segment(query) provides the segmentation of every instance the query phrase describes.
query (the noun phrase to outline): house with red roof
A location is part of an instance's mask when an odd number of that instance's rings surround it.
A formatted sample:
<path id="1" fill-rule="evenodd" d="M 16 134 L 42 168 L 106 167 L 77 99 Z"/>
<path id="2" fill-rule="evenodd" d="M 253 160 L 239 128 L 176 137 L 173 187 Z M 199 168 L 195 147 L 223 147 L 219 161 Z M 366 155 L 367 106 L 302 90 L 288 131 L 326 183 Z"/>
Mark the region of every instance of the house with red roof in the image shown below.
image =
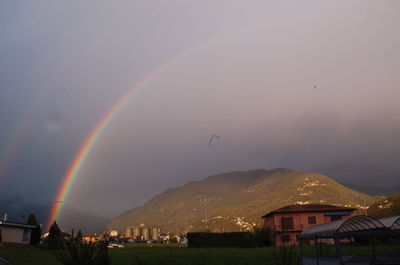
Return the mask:
<path id="1" fill-rule="evenodd" d="M 263 216 L 265 228 L 272 230 L 272 243 L 277 246 L 297 244 L 300 233 L 305 229 L 313 225 L 322 224 L 341 219 L 346 219 L 350 217 L 355 208 L 344 207 L 331 205 L 315 204 L 305 204 L 301 205 L 289 205 L 272 211 Z"/>

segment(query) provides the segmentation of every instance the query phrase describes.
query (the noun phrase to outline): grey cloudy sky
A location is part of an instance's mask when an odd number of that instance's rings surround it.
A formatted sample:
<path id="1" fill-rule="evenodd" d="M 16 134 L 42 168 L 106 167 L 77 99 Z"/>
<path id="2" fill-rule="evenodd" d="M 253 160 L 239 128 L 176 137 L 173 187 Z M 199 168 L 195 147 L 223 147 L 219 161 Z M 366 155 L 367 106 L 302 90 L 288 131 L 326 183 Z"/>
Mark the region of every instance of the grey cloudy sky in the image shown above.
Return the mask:
<path id="1" fill-rule="evenodd" d="M 99 121 L 126 91 L 165 62 L 178 59 L 139 91 L 119 113 L 100 137 L 78 175 L 65 204 L 75 209 L 106 217 L 110 217 L 139 205 L 156 193 L 213 174 L 237 170 L 283 167 L 322 173 L 341 181 L 386 185 L 399 184 L 400 134 L 400 32 L 399 1 L 344 1 L 235 1 L 229 0 L 183 1 L 1 1 L 0 9 L 0 199 L 17 198 L 39 203 L 51 203 L 64 174 L 83 141 Z M 221 136 L 210 149 L 207 142 L 213 133 Z"/>

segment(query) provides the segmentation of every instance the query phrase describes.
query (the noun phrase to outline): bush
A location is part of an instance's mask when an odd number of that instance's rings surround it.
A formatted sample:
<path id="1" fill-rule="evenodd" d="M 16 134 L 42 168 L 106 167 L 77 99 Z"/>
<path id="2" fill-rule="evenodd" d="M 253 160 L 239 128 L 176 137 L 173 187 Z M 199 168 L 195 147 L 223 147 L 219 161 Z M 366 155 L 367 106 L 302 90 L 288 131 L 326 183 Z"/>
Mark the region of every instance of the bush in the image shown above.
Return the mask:
<path id="1" fill-rule="evenodd" d="M 221 233 L 198 232 L 198 233 L 187 233 L 188 241 L 188 247 L 245 247 L 246 243 L 246 235 L 251 233 L 243 232 Z"/>
<path id="2" fill-rule="evenodd" d="M 57 258 L 62 264 L 67 265 L 111 265 L 111 259 L 108 253 L 108 244 L 105 242 L 91 243 L 84 243 L 78 238 L 72 238 L 65 241 L 65 249 L 57 252 L 53 252 Z"/>
<path id="3" fill-rule="evenodd" d="M 221 233 L 217 233 L 199 232 L 197 233 L 187 233 L 188 243 L 188 247 L 193 247 L 191 248 L 198 247 L 252 247 L 256 246 L 251 232 L 241 232 Z"/>
<path id="4" fill-rule="evenodd" d="M 260 227 L 254 227 L 254 231 L 245 236 L 247 237 L 250 245 L 256 247 L 261 247 L 270 246 L 271 244 L 271 231 L 268 229 Z"/>
<path id="5" fill-rule="evenodd" d="M 220 233 L 199 232 L 187 234 L 188 242 L 188 247 L 247 247 L 262 247 L 272 245 L 270 240 L 271 234 L 270 230 L 263 228 L 258 227 L 254 227 L 254 232 L 242 232 Z"/>

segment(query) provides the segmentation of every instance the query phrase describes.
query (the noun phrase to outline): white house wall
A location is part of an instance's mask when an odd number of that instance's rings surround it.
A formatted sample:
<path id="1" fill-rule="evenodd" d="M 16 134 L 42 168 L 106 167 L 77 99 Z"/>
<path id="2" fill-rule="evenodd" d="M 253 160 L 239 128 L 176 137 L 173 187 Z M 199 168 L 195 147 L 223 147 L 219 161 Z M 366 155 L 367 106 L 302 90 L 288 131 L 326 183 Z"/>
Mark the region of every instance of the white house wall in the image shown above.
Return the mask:
<path id="1" fill-rule="evenodd" d="M 23 236 L 24 230 L 25 229 L 21 228 L 6 226 L 0 226 L 0 228 L 2 236 L 2 242 L 6 242 L 19 243 L 27 244 L 29 243 L 30 233 L 31 232 L 30 229 L 28 229 L 29 233 L 28 239 L 25 243 L 23 240 Z"/>

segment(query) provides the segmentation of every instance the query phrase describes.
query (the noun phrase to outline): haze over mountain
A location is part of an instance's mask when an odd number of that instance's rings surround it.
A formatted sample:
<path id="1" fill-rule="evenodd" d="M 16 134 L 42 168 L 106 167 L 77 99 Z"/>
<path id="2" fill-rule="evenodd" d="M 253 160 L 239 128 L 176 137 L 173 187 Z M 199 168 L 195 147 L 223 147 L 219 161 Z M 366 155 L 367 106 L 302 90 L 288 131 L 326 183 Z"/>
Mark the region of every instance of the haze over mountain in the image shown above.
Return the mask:
<path id="1" fill-rule="evenodd" d="M 348 182 L 338 182 L 341 184 L 354 190 L 374 196 L 388 196 L 400 191 L 400 186 L 398 185 L 385 186 L 377 185 L 367 185 L 359 184 Z"/>
<path id="2" fill-rule="evenodd" d="M 38 221 L 43 226 L 46 224 L 51 205 L 38 204 L 34 204 L 24 201 L 20 198 L 0 198 L 0 212 L 2 219 L 6 213 L 7 214 L 8 220 L 14 222 L 25 223 L 30 213 L 34 213 Z M 80 229 L 86 234 L 89 233 L 98 233 L 103 232 L 103 229 L 108 220 L 101 217 L 86 213 L 84 213 L 70 207 L 65 207 L 62 213 L 60 220 L 57 220 L 62 231 L 69 232 L 73 229 L 76 231 Z"/>
<path id="3" fill-rule="evenodd" d="M 290 204 L 322 203 L 353 207 L 364 209 L 373 203 L 378 198 L 355 191 L 340 184 L 326 176 L 320 174 L 297 171 L 286 169 L 278 169 L 267 171 L 263 169 L 243 172 L 239 171 L 211 176 L 199 181 L 190 182 L 178 188 L 169 189 L 154 197 L 142 206 L 123 213 L 107 224 L 107 229 L 117 229 L 121 232 L 125 232 L 126 228 L 132 226 L 137 226 L 141 224 L 160 227 L 163 232 L 203 231 L 207 228 L 214 232 L 248 230 L 261 222 L 261 216 L 274 209 Z"/>

